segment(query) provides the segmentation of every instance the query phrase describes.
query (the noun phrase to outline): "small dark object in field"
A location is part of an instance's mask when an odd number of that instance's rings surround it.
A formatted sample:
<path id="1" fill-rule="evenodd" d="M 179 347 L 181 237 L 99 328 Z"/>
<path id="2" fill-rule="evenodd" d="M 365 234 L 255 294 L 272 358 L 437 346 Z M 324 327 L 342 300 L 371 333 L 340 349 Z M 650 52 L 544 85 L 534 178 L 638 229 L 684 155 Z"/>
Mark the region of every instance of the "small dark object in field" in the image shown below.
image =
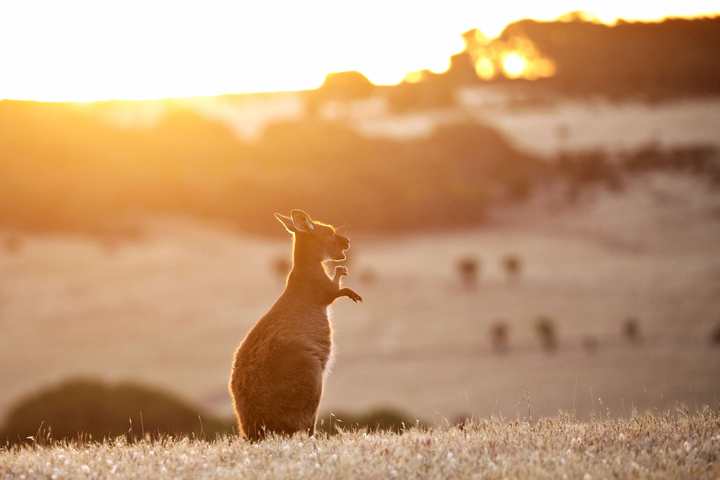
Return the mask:
<path id="1" fill-rule="evenodd" d="M 4 250 L 8 253 L 12 255 L 19 254 L 22 250 L 24 246 L 24 241 L 22 237 L 18 235 L 12 235 L 5 237 L 3 244 Z"/>
<path id="2" fill-rule="evenodd" d="M 461 281 L 465 287 L 470 289 L 476 287 L 479 268 L 479 261 L 473 257 L 463 257 L 457 261 L 457 268 Z"/>
<path id="3" fill-rule="evenodd" d="M 505 256 L 502 260 L 502 264 L 505 271 L 509 279 L 512 280 L 519 276 L 522 270 L 522 261 L 518 256 L 511 254 Z"/>
<path id="4" fill-rule="evenodd" d="M 278 278 L 285 279 L 290 271 L 291 265 L 289 261 L 284 257 L 279 256 L 272 259 L 271 267 L 273 272 Z"/>
<path id="5" fill-rule="evenodd" d="M 711 344 L 715 346 L 720 347 L 720 325 L 717 325 L 713 331 L 712 331 L 710 336 Z"/>
<path id="6" fill-rule="evenodd" d="M 509 346 L 509 328 L 506 322 L 502 320 L 499 320 L 490 327 L 490 334 L 491 344 L 494 350 L 499 353 L 503 353 L 507 351 Z"/>
<path id="7" fill-rule="evenodd" d="M 358 279 L 362 283 L 367 285 L 376 283 L 377 279 L 377 273 L 371 268 L 366 268 L 360 272 Z"/>
<path id="8" fill-rule="evenodd" d="M 548 352 L 554 352 L 557 348 L 558 341 L 556 329 L 553 321 L 551 318 L 544 316 L 540 316 L 537 320 L 535 327 L 541 343 L 542 348 Z"/>
<path id="9" fill-rule="evenodd" d="M 599 343 L 596 337 L 592 336 L 586 336 L 582 341 L 582 345 L 584 350 L 590 354 L 594 354 L 598 349 Z"/>
<path id="10" fill-rule="evenodd" d="M 623 325 L 623 336 L 629 341 L 634 344 L 639 344 L 642 340 L 640 332 L 638 320 L 633 317 L 628 317 Z"/>

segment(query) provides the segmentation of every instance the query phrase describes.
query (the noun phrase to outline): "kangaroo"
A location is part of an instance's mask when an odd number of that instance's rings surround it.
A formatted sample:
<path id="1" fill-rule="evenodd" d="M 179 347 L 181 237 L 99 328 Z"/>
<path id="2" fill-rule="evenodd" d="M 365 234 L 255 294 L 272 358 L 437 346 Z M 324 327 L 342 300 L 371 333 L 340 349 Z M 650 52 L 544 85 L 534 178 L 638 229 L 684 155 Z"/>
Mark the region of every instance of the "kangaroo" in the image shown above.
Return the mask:
<path id="1" fill-rule="evenodd" d="M 333 278 L 329 278 L 321 264 L 328 260 L 343 260 L 350 243 L 348 238 L 338 234 L 333 226 L 312 220 L 308 214 L 300 210 L 292 210 L 290 217 L 276 213 L 275 216 L 293 237 L 292 268 L 287 278 L 285 289 L 273 306 L 255 325 L 246 336 L 235 353 L 229 387 L 241 435 L 252 441 L 262 440 L 268 434 L 289 435 L 299 431 L 314 435 L 318 407 L 322 394 L 324 375 L 332 350 L 332 330 L 327 311 L 335 299 L 345 296 L 356 302 L 363 300 L 353 289 L 341 287 L 341 278 L 349 273 L 346 267 L 336 265 Z"/>

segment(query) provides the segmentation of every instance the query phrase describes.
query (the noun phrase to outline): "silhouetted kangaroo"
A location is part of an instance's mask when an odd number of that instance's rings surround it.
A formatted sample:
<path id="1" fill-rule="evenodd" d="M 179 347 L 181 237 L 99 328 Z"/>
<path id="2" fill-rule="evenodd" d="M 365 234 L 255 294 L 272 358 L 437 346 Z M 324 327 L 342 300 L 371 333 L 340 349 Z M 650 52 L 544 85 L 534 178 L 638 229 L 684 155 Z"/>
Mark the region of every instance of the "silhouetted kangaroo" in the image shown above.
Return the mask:
<path id="1" fill-rule="evenodd" d="M 268 434 L 290 434 L 301 431 L 314 435 L 317 412 L 323 388 L 323 375 L 332 351 L 332 332 L 326 308 L 337 298 L 346 296 L 357 302 L 363 299 L 350 288 L 340 288 L 340 278 L 348 273 L 344 266 L 336 266 L 332 280 L 325 273 L 322 262 L 328 260 L 345 260 L 345 252 L 349 247 L 349 239 L 336 233 L 334 227 L 313 220 L 302 210 L 293 210 L 290 217 L 274 214 L 293 237 L 293 266 L 288 276 L 285 290 L 269 311 L 256 324 L 247 335 L 235 353 L 230 382 L 230 390 L 241 434 L 252 441 L 260 440 Z"/>

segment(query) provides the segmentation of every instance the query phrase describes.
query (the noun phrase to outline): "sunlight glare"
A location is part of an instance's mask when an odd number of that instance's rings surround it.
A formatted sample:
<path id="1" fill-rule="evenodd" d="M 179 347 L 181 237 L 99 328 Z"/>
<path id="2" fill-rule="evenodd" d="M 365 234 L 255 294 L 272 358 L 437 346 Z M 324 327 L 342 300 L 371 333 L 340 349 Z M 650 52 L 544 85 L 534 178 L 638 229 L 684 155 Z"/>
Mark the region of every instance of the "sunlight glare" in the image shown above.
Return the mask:
<path id="1" fill-rule="evenodd" d="M 501 60 L 503 73 L 509 78 L 514 79 L 520 78 L 527 69 L 528 67 L 528 61 L 523 55 L 515 51 L 509 51 L 511 52 L 504 53 Z"/>
<path id="2" fill-rule="evenodd" d="M 328 72 L 358 70 L 376 85 L 399 84 L 409 73 L 424 70 L 439 74 L 448 70 L 450 57 L 463 49 L 462 32 L 479 27 L 478 44 L 496 37 L 509 22 L 523 18 L 550 20 L 579 7 L 605 22 L 613 22 L 619 17 L 656 19 L 668 14 L 693 15 L 720 10 L 720 0 L 651 2 L 585 1 L 581 6 L 569 0 L 552 0 L 536 3 L 508 0 L 491 8 L 470 0 L 449 0 L 443 3 L 406 1 L 384 2 L 369 0 L 361 4 L 324 0 L 293 2 L 274 0 L 248 3 L 225 0 L 185 2 L 126 0 L 69 0 L 61 2 L 28 0 L 0 3 L 0 44 L 11 47 L 0 50 L 0 98 L 89 101 L 103 99 L 150 99 L 244 92 L 281 91 L 318 88 Z M 549 59 L 537 58 L 512 45 L 516 53 L 473 56 L 480 78 L 491 78 L 503 72 L 510 77 L 539 78 L 551 75 L 555 68 Z"/>
<path id="3" fill-rule="evenodd" d="M 485 56 L 481 56 L 475 63 L 475 69 L 476 73 L 481 79 L 485 80 L 489 80 L 493 79 L 496 75 L 496 69 L 494 63 L 491 58 Z"/>

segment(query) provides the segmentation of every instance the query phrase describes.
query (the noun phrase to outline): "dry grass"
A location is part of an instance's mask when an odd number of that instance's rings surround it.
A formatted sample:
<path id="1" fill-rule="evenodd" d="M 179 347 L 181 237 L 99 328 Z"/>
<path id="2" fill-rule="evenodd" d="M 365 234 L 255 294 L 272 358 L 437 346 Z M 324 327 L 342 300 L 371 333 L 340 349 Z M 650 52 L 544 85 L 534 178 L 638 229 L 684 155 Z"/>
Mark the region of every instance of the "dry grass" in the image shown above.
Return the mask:
<path id="1" fill-rule="evenodd" d="M 384 434 L 346 433 L 330 438 L 314 439 L 298 436 L 291 439 L 277 438 L 253 445 L 235 438 L 222 438 L 214 442 L 179 440 L 148 441 L 129 445 L 120 441 L 87 446 L 60 445 L 51 447 L 36 446 L 0 452 L 0 478 L 252 478 L 475 478 L 492 479 L 521 478 L 584 479 L 607 478 L 717 478 L 720 473 L 720 412 L 707 408 L 694 413 L 643 414 L 627 419 L 599 419 L 581 422 L 562 416 L 535 421 L 479 420 L 461 429 L 454 427 L 425 431 L 414 429 L 402 435 Z"/>

